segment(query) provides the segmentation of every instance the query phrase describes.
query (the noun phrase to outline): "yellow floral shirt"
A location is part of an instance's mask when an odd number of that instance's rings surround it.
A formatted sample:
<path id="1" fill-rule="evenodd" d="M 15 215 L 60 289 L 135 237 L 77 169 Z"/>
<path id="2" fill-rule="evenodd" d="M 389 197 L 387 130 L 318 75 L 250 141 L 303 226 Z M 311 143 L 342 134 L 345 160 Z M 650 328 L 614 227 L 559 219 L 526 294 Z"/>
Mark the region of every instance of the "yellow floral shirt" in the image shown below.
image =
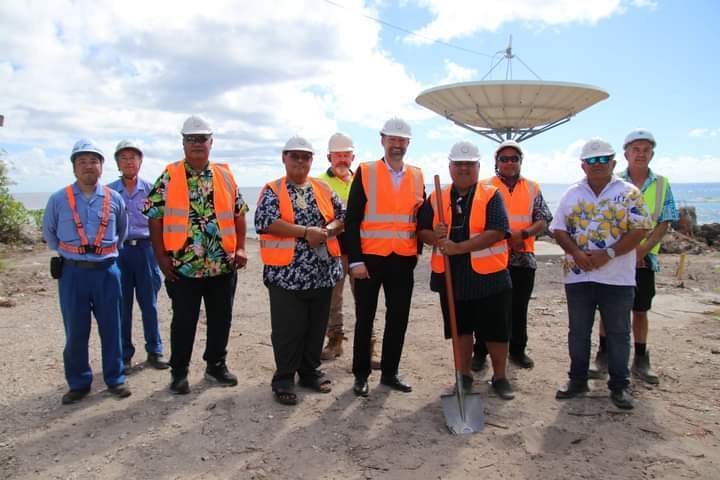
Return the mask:
<path id="1" fill-rule="evenodd" d="M 634 229 L 652 229 L 652 223 L 641 192 L 631 184 L 613 176 L 612 180 L 599 195 L 595 195 L 585 179 L 572 186 L 562 197 L 550 229 L 567 231 L 580 248 L 586 251 L 606 249 L 614 244 L 627 232 Z M 566 255 L 564 266 L 566 284 L 584 281 L 593 281 L 617 285 L 635 285 L 635 250 L 626 254 L 617 257 L 600 269 L 584 273 L 575 263 L 571 255 Z"/>

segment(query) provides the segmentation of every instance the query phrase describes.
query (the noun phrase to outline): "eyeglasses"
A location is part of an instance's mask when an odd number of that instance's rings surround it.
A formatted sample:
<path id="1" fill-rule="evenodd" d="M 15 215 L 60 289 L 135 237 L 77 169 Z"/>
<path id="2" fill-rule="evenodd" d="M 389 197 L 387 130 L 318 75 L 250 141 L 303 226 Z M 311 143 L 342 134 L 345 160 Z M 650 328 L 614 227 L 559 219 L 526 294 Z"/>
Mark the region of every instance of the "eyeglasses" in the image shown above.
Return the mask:
<path id="1" fill-rule="evenodd" d="M 207 142 L 211 137 L 211 135 L 203 135 L 199 134 L 197 135 L 187 135 L 183 136 L 183 139 L 184 143 L 193 144 L 202 144 Z"/>
<path id="2" fill-rule="evenodd" d="M 286 154 L 294 161 L 300 161 L 307 162 L 312 160 L 313 156 L 313 154 L 309 153 L 287 152 Z"/>
<path id="3" fill-rule="evenodd" d="M 512 155 L 510 156 L 502 156 L 498 157 L 498 161 L 502 163 L 512 162 L 513 163 L 517 163 L 521 161 L 521 159 L 519 155 Z"/>
<path id="4" fill-rule="evenodd" d="M 602 165 L 608 164 L 612 159 L 614 157 L 610 156 L 606 155 L 607 156 L 599 156 L 583 159 L 583 162 L 589 165 L 594 165 L 598 163 Z"/>

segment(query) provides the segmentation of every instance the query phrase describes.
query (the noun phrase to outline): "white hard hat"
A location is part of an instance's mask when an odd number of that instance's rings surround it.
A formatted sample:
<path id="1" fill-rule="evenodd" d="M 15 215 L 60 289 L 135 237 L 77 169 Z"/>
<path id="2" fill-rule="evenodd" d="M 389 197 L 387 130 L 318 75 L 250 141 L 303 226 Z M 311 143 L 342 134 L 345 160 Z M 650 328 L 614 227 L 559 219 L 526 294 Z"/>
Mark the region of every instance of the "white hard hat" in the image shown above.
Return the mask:
<path id="1" fill-rule="evenodd" d="M 645 129 L 635 129 L 628 134 L 625 138 L 623 145 L 623 150 L 627 149 L 627 146 L 632 143 L 639 140 L 646 140 L 650 142 L 655 149 L 656 142 L 652 133 Z"/>
<path id="2" fill-rule="evenodd" d="M 469 141 L 463 141 L 456 143 L 452 147 L 448 159 L 453 162 L 478 162 L 480 159 L 480 155 L 478 147 Z"/>
<path id="3" fill-rule="evenodd" d="M 354 147 L 353 140 L 348 136 L 342 133 L 337 132 L 330 137 L 328 144 L 328 152 L 350 152 L 354 151 Z"/>
<path id="4" fill-rule="evenodd" d="M 182 127 L 181 134 L 184 135 L 212 135 L 212 130 L 208 122 L 202 118 L 198 116 L 192 115 L 185 121 Z"/>
<path id="5" fill-rule="evenodd" d="M 380 133 L 387 136 L 393 136 L 406 138 L 410 139 L 412 136 L 411 128 L 409 124 L 402 119 L 398 117 L 393 117 L 386 121 Z"/>
<path id="6" fill-rule="evenodd" d="M 289 151 L 304 151 L 309 153 L 314 154 L 313 148 L 309 141 L 304 138 L 300 136 L 293 136 L 288 140 L 283 148 L 283 153 Z"/>
<path id="7" fill-rule="evenodd" d="M 104 159 L 104 153 L 97 144 L 93 141 L 89 139 L 84 138 L 77 141 L 74 145 L 71 154 L 71 161 L 75 162 L 74 161 L 76 156 L 82 153 L 93 153 L 100 156 L 102 162 Z"/>
<path id="8" fill-rule="evenodd" d="M 141 148 L 134 142 L 130 140 L 122 140 L 117 144 L 114 155 L 116 159 L 119 153 L 123 150 L 128 149 L 132 149 L 138 152 L 141 158 L 143 156 L 143 152 Z"/>
<path id="9" fill-rule="evenodd" d="M 582 147 L 580 157 L 581 161 L 586 159 L 599 156 L 614 156 L 615 152 L 610 143 L 599 137 L 596 137 L 591 139 Z"/>
<path id="10" fill-rule="evenodd" d="M 501 142 L 495 151 L 494 157 L 497 159 L 498 153 L 503 149 L 508 147 L 513 148 L 519 153 L 521 160 L 524 154 L 522 149 L 519 143 L 513 140 L 506 140 Z"/>

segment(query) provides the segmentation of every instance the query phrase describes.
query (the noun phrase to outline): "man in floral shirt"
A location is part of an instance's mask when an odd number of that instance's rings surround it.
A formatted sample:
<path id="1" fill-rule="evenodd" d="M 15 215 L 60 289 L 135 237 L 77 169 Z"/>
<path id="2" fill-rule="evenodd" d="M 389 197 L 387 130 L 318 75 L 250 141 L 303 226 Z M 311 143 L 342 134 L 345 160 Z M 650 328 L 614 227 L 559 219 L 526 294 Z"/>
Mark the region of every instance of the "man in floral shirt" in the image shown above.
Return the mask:
<path id="1" fill-rule="evenodd" d="M 641 193 L 637 188 L 613 175 L 615 152 L 610 144 L 600 138 L 587 141 L 581 152 L 582 167 L 587 177 L 571 187 L 562 198 L 550 227 L 559 245 L 565 250 L 564 277 L 569 319 L 568 345 L 571 364 L 567 386 L 555 394 L 558 399 L 572 398 L 588 392 L 588 372 L 592 329 L 596 310 L 600 310 L 607 338 L 609 380 L 608 385 L 613 403 L 619 408 L 633 409 L 633 400 L 627 390 L 629 384 L 630 314 L 634 299 L 636 248 L 651 227 L 651 222 Z"/>
<path id="2" fill-rule="evenodd" d="M 237 276 L 236 269 L 244 267 L 247 261 L 245 250 L 246 213 L 248 208 L 239 192 L 228 166 L 209 162 L 209 156 L 213 141 L 211 128 L 203 119 L 191 115 L 183 125 L 182 133 L 185 158 L 179 162 L 169 165 L 155 183 L 147 199 L 144 212 L 149 218 L 150 234 L 156 258 L 165 278 L 165 286 L 172 303 L 171 344 L 172 392 L 186 395 L 190 390 L 187 378 L 201 302 L 204 299 L 207 316 L 207 343 L 203 358 L 207 363 L 205 378 L 225 386 L 237 385 L 237 377 L 229 372 L 225 362 Z"/>

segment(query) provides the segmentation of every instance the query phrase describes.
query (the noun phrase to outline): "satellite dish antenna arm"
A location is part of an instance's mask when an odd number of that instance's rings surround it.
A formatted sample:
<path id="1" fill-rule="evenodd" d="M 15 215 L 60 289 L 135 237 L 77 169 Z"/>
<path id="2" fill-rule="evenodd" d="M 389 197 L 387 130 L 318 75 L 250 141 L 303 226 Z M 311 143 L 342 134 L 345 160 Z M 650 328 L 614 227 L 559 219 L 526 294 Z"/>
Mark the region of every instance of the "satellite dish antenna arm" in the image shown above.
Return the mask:
<path id="1" fill-rule="evenodd" d="M 570 121 L 572 115 L 569 115 L 564 118 L 549 124 L 543 126 L 538 128 L 531 128 L 522 130 L 516 139 L 517 142 L 521 142 L 528 139 L 545 132 L 551 129 L 566 123 Z"/>

